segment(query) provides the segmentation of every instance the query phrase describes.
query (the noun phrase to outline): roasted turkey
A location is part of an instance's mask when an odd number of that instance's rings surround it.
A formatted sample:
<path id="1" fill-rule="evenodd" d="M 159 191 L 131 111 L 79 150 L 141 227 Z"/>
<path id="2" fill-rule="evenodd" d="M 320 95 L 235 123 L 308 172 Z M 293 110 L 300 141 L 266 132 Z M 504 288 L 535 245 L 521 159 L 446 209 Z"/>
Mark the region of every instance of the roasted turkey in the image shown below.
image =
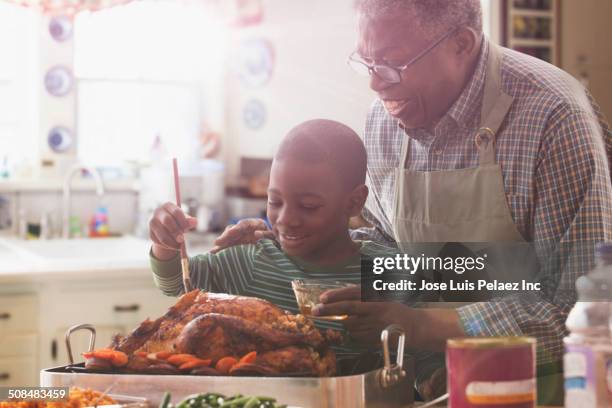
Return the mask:
<path id="1" fill-rule="evenodd" d="M 204 375 L 277 375 L 330 376 L 335 374 L 335 355 L 329 346 L 340 341 L 339 333 L 333 331 L 321 332 L 304 316 L 291 314 L 262 299 L 204 292 L 194 290 L 180 297 L 177 303 L 163 316 L 155 320 L 146 320 L 127 336 L 116 336 L 109 348 L 86 353 L 86 368 L 93 370 L 112 370 L 131 373 L 162 373 L 167 374 L 183 372 Z"/>

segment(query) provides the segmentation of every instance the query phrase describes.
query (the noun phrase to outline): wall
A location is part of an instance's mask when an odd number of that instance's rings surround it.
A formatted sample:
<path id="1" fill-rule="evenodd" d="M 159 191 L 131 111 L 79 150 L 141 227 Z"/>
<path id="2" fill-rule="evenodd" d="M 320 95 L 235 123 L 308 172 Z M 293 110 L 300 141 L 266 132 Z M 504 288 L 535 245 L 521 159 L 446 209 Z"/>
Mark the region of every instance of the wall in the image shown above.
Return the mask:
<path id="1" fill-rule="evenodd" d="M 305 1 L 263 0 L 263 22 L 256 26 L 234 30 L 231 50 L 236 50 L 241 40 L 256 37 L 268 39 L 273 44 L 275 59 L 271 81 L 259 88 L 248 88 L 233 76 L 228 80 L 227 134 L 224 140 L 225 159 L 228 164 L 228 182 L 235 182 L 238 174 L 240 157 L 271 158 L 279 141 L 290 128 L 302 121 L 317 117 L 333 119 L 346 123 L 361 134 L 364 126 L 367 111 L 375 95 L 369 90 L 367 78 L 359 77 L 346 64 L 347 57 L 355 49 L 356 37 L 356 23 L 352 6 L 353 0 L 313 0 Z M 257 130 L 250 129 L 243 123 L 243 109 L 247 101 L 253 98 L 262 101 L 267 111 L 265 124 Z"/>
<path id="2" fill-rule="evenodd" d="M 610 43 L 612 36 L 612 26 L 610 22 L 612 15 L 612 1 L 606 0 L 562 0 L 561 5 L 561 26 L 562 34 L 561 38 L 562 68 L 576 77 L 588 76 L 588 86 L 608 119 L 612 119 L 612 47 Z M 580 56 L 586 57 L 586 61 L 581 64 L 579 60 Z"/>

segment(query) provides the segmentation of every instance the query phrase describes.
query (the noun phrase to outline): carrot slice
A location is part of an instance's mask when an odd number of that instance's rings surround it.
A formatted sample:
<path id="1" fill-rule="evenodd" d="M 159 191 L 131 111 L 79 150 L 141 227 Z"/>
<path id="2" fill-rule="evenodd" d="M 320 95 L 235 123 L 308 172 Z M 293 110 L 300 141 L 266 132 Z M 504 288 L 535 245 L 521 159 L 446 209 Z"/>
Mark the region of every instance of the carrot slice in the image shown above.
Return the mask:
<path id="1" fill-rule="evenodd" d="M 87 359 L 95 357 L 100 359 L 107 360 L 111 361 L 116 351 L 106 348 L 102 349 L 100 349 L 89 352 L 84 352 L 82 353 L 83 357 L 87 358 Z"/>
<path id="2" fill-rule="evenodd" d="M 156 353 L 156 358 L 162 360 L 167 360 L 171 355 L 172 357 L 173 353 L 168 351 L 161 351 Z"/>
<path id="3" fill-rule="evenodd" d="M 255 362 L 257 356 L 257 352 L 255 351 L 253 351 L 248 353 L 239 360 L 240 364 L 241 363 L 251 364 Z"/>
<path id="4" fill-rule="evenodd" d="M 220 373 L 224 374 L 228 374 L 230 370 L 234 365 L 238 363 L 237 359 L 233 357 L 228 356 L 222 358 L 218 360 L 215 366 L 215 367 Z"/>
<path id="5" fill-rule="evenodd" d="M 102 359 L 108 360 L 112 360 L 114 354 L 114 350 L 104 349 L 99 349 L 101 350 L 97 350 L 93 351 L 93 356 Z"/>
<path id="6" fill-rule="evenodd" d="M 189 354 L 176 354 L 171 356 L 166 360 L 171 364 L 172 364 L 176 366 L 179 366 L 197 357 L 193 355 Z"/>
<path id="7" fill-rule="evenodd" d="M 195 358 L 179 366 L 180 371 L 181 370 L 190 370 L 196 368 L 204 367 L 208 367 L 210 365 L 211 361 L 210 359 L 201 359 Z"/>
<path id="8" fill-rule="evenodd" d="M 129 359 L 127 355 L 127 354 L 124 353 L 120 351 L 113 351 L 111 359 L 111 363 L 115 366 L 120 367 L 127 365 Z"/>
<path id="9" fill-rule="evenodd" d="M 136 356 L 143 357 L 147 357 L 148 355 L 149 354 L 145 351 L 139 351 L 135 353 Z"/>

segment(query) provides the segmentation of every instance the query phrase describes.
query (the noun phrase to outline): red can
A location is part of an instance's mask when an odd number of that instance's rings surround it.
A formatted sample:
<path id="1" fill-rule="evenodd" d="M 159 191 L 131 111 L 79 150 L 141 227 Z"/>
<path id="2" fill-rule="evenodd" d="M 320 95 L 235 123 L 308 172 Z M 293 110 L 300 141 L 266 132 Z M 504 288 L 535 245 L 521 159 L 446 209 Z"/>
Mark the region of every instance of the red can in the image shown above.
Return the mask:
<path id="1" fill-rule="evenodd" d="M 450 408 L 532 408 L 536 406 L 537 396 L 535 359 L 536 351 L 536 339 L 526 337 L 493 337 L 491 338 L 471 338 L 449 339 L 447 343 L 446 359 L 448 376 L 447 381 Z"/>

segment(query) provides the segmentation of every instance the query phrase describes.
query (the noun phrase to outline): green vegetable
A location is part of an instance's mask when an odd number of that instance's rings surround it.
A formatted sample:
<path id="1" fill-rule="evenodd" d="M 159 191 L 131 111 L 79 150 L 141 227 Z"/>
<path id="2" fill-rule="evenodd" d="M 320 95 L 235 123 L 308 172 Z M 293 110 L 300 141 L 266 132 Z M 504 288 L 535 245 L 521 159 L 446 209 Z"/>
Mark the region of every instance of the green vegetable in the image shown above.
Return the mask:
<path id="1" fill-rule="evenodd" d="M 276 402 L 276 399 L 271 397 L 265 396 L 256 396 L 256 398 L 260 400 L 262 402 Z"/>
<path id="2" fill-rule="evenodd" d="M 218 407 L 219 403 L 220 402 L 218 402 L 221 397 L 222 400 L 223 396 L 219 394 L 215 394 L 210 393 L 206 394 L 206 402 L 214 407 Z"/>
<path id="3" fill-rule="evenodd" d="M 249 401 L 251 397 L 242 397 L 242 396 L 238 398 L 233 398 L 225 401 L 221 406 L 221 408 L 230 408 L 239 407 Z"/>
<path id="4" fill-rule="evenodd" d="M 261 403 L 261 401 L 256 397 L 252 397 L 244 404 L 244 408 L 259 408 L 259 406 Z"/>
<path id="5" fill-rule="evenodd" d="M 166 392 L 163 397 L 161 402 L 158 408 L 259 408 L 263 406 L 267 408 L 286 408 L 287 405 L 276 403 L 276 399 L 268 396 L 245 396 L 241 394 L 236 394 L 228 398 L 224 394 L 210 392 L 190 395 L 186 397 L 175 407 L 170 403 L 171 399 L 170 393 Z"/>
<path id="6" fill-rule="evenodd" d="M 168 392 L 165 392 L 165 393 L 159 406 L 159 408 L 168 408 L 170 402 L 171 396 L 172 395 Z"/>

